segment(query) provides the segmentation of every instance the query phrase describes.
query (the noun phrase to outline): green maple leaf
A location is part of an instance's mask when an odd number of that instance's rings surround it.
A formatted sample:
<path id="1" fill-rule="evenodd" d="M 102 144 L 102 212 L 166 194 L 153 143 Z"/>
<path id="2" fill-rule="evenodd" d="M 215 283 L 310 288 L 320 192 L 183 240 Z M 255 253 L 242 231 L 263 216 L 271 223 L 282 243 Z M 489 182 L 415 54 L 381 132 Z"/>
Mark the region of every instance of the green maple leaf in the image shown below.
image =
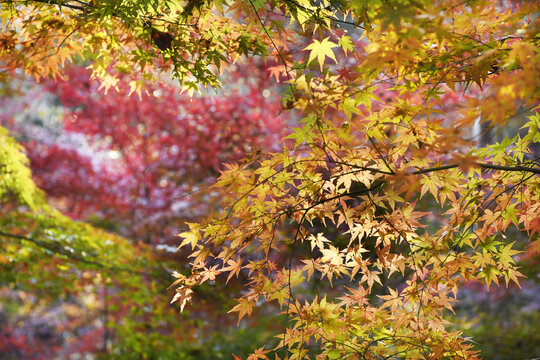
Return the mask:
<path id="1" fill-rule="evenodd" d="M 349 51 L 353 52 L 355 47 L 354 44 L 349 36 L 343 35 L 339 40 L 339 46 L 341 46 L 346 55 Z"/>
<path id="2" fill-rule="evenodd" d="M 266 2 L 265 0 L 250 0 L 250 2 L 256 10 L 261 9 L 259 8 L 263 7 Z"/>
<path id="3" fill-rule="evenodd" d="M 311 44 L 304 49 L 307 50 L 311 50 L 309 57 L 308 64 L 316 58 L 320 65 L 320 69 L 322 70 L 324 63 L 326 57 L 330 57 L 332 59 L 337 63 L 337 59 L 336 59 L 332 49 L 338 45 L 334 43 L 329 40 L 329 36 L 321 41 L 316 40 Z"/>

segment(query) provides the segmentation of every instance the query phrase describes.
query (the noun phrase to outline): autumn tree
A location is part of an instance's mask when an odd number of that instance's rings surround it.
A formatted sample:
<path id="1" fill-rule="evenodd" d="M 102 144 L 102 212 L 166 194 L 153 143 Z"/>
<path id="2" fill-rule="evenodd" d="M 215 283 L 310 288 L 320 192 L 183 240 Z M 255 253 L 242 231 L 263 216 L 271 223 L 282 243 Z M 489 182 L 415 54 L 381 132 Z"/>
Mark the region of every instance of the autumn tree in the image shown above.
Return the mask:
<path id="1" fill-rule="evenodd" d="M 114 281 L 119 287 L 130 286 L 132 296 L 146 277 L 160 277 L 157 266 L 153 264 L 144 249 L 134 248 L 127 240 L 95 228 L 87 224 L 76 222 L 60 213 L 45 202 L 45 196 L 34 184 L 23 149 L 9 134 L 5 128 L 0 127 L 0 158 L 1 162 L 0 203 L 0 241 L 2 270 L 0 279 L 3 299 L 11 292 L 23 297 L 28 294 L 25 303 L 26 308 L 32 309 L 36 308 L 30 296 L 39 298 L 38 304 L 81 292 L 89 286 L 103 287 L 113 273 L 128 275 Z M 0 348 L 7 358 L 50 357 L 54 356 L 55 351 L 49 346 L 42 347 L 28 341 L 26 334 L 17 334 L 12 326 L 11 321 L 3 321 L 0 328 L 1 336 Z M 44 332 L 42 337 L 51 336 Z M 64 324 L 69 328 L 71 324 Z"/>
<path id="2" fill-rule="evenodd" d="M 303 7 L 304 19 L 291 11 L 303 27 L 318 33 L 304 49 L 305 58 L 290 57 L 293 87 L 289 100 L 306 114 L 301 125 L 290 137 L 295 144 L 261 162 L 255 170 L 232 165 L 215 185 L 231 194 L 230 206 L 222 215 L 182 233 L 183 244 L 193 249 L 193 275 L 179 278 L 176 298 L 184 308 L 198 285 L 221 274 L 249 274 L 246 293 L 232 310 L 242 319 L 260 302 L 278 301 L 289 318 L 278 347 L 291 358 L 314 356 L 325 358 L 476 358 L 472 345 L 457 332 L 447 330 L 446 314 L 452 310 L 462 281 L 518 283 L 521 274 L 515 265 L 516 244 L 504 235 L 512 226 L 528 233 L 532 248 L 538 248 L 538 159 L 530 145 L 538 141 L 538 21 L 532 16 L 538 6 L 528 2 L 507 4 L 443 1 L 434 3 L 362 2 L 345 11 L 360 29 L 348 35 L 332 26 L 339 22 L 332 3 L 327 7 Z M 519 125 L 525 130 L 496 144 L 480 147 L 471 139 L 473 124 L 478 121 L 502 126 L 524 111 L 529 117 Z M 332 282 L 340 290 L 312 298 L 302 290 L 313 280 Z M 440 213 L 426 212 L 425 198 L 440 204 Z M 279 229 L 293 225 L 297 228 L 292 236 L 282 236 Z M 355 60 L 349 65 L 338 62 L 351 51 Z M 291 259 L 285 264 L 276 262 L 274 254 Z M 384 89 L 383 99 L 375 95 L 379 87 Z M 311 250 L 294 257 L 305 246 Z M 360 34 L 368 40 L 357 43 Z M 315 26 L 308 22 L 318 15 Z M 259 10 L 275 11 L 269 6 Z M 264 356 L 261 350 L 253 356 Z"/>
<path id="3" fill-rule="evenodd" d="M 63 121 L 66 133 L 82 135 L 106 156 L 98 171 L 93 171 L 93 163 L 73 149 L 60 149 L 44 142 L 29 144 L 28 149 L 34 173 L 39 185 L 52 197 L 61 200 L 66 213 L 79 219 L 94 215 L 118 225 L 120 233 L 129 238 L 156 243 L 165 243 L 175 235 L 182 221 L 192 221 L 210 213 L 220 200 L 205 190 L 219 172 L 223 163 L 239 160 L 249 154 L 267 150 L 277 150 L 286 125 L 279 101 L 265 71 L 252 62 L 237 68 L 227 76 L 239 78 L 241 73 L 250 73 L 244 79 L 246 83 L 233 88 L 231 82 L 229 92 L 214 96 L 200 96 L 191 98 L 186 94 L 180 94 L 177 85 L 161 84 L 147 88 L 144 94 L 131 93 L 127 81 L 119 81 L 117 89 L 111 89 L 106 95 L 97 80 L 90 80 L 90 74 L 81 67 L 66 70 L 66 81 L 49 82 L 47 89 L 56 95 L 66 110 Z"/>
<path id="4" fill-rule="evenodd" d="M 107 352 L 116 357 L 137 353 L 149 356 L 158 350 L 161 357 L 181 355 L 188 359 L 191 352 L 198 352 L 197 358 L 218 356 L 223 350 L 201 349 L 209 346 L 223 337 L 218 332 L 226 329 L 231 339 L 237 338 L 233 319 L 226 319 L 220 306 L 199 304 L 193 311 L 198 316 L 184 316 L 180 322 L 170 303 L 170 293 L 164 291 L 170 283 L 162 269 L 187 269 L 184 253 L 175 254 L 176 240 L 173 236 L 184 221 L 193 221 L 207 215 L 220 204 L 218 194 L 206 190 L 225 161 L 234 161 L 252 152 L 255 157 L 264 150 L 279 149 L 280 138 L 285 128 L 285 117 L 262 63 L 251 63 L 230 67 L 227 77 L 240 80 L 230 84 L 225 94 L 190 97 L 173 84 L 155 84 L 142 94 L 130 93 L 128 83 L 124 78 L 106 94 L 99 87 L 99 81 L 89 79 L 90 73 L 80 66 L 65 70 L 65 79 L 34 86 L 25 103 L 18 97 L 2 101 L 7 111 L 0 115 L 0 124 L 10 128 L 26 148 L 35 181 L 57 207 L 72 218 L 89 221 L 96 226 L 121 234 L 135 243 L 151 243 L 151 247 L 135 248 L 138 253 L 145 251 L 154 276 L 135 277 L 128 272 L 121 283 L 107 280 L 96 284 L 89 283 L 90 272 L 84 272 L 84 285 L 70 291 L 72 295 L 86 296 L 90 284 L 98 286 L 94 290 L 98 295 L 93 312 L 103 319 L 114 319 L 114 325 L 94 326 L 92 318 L 77 317 L 70 320 L 77 326 L 48 324 L 51 341 L 41 341 L 35 336 L 33 346 L 23 339 L 15 341 L 16 335 L 0 342 L 9 347 L 9 353 L 30 358 L 32 349 L 49 357 L 80 352 Z M 240 289 L 230 284 L 217 294 L 206 293 L 206 302 L 227 304 Z M 64 113 L 59 125 L 45 115 L 38 115 L 31 104 L 40 96 L 53 113 Z M 52 349 L 49 344 L 56 338 L 55 327 L 62 327 L 74 337 L 68 344 L 60 339 Z M 28 297 L 35 295 L 23 279 L 19 279 L 17 288 Z M 248 336 L 245 342 L 236 340 L 229 351 L 238 351 L 250 341 Z M 60 283 L 58 293 L 65 296 L 67 285 Z M 198 318 L 205 316 L 213 326 L 204 325 Z M 84 329 L 85 336 L 76 336 L 77 328 Z M 31 322 L 20 313 L 18 322 Z M 261 334 L 265 326 L 260 326 L 253 334 Z M 35 265 L 44 266 L 48 259 L 42 259 Z M 151 329 L 155 336 L 149 337 L 143 333 Z M 238 72 L 248 72 L 250 76 L 238 77 Z M 69 306 L 75 300 L 63 298 Z M 54 106 L 55 97 L 62 107 Z M 192 338 L 195 333 L 201 333 L 197 339 Z M 80 312 L 92 311 L 83 307 Z M 88 154 L 93 150 L 94 159 Z"/>
<path id="5" fill-rule="evenodd" d="M 449 330 L 448 318 L 463 282 L 518 284 L 522 275 L 516 264 L 518 242 L 507 236 L 514 228 L 527 235 L 529 256 L 539 255 L 539 168 L 535 144 L 540 139 L 538 110 L 540 67 L 538 3 L 531 1 L 490 1 L 482 0 L 313 2 L 285 1 L 92 2 L 9 2 L 3 13 L 1 55 L 6 78 L 20 69 L 37 77 L 61 75 L 63 62 L 80 54 L 88 58 L 95 78 L 100 78 L 105 89 L 117 87 L 120 76 L 129 76 L 132 92 L 142 91 L 146 81 L 157 81 L 157 71 L 170 71 L 188 92 L 199 90 L 199 85 L 220 87 L 214 72 L 225 62 L 235 62 L 242 56 L 265 56 L 277 62 L 271 73 L 287 85 L 282 107 L 296 110 L 302 117 L 282 150 L 251 161 L 227 166 L 214 187 L 230 203 L 221 213 L 184 230 L 181 244 L 192 251 L 192 275 L 175 274 L 176 300 L 184 310 L 206 282 L 244 278 L 247 288 L 232 309 L 242 320 L 261 304 L 276 303 L 286 316 L 275 355 L 280 358 L 422 359 L 477 358 L 478 354 L 460 331 Z M 477 144 L 472 128 L 504 127 L 517 121 L 521 130 L 495 144 Z M 317 297 L 306 290 L 312 282 L 329 284 Z M 271 349 L 259 348 L 249 358 L 265 358 Z"/>

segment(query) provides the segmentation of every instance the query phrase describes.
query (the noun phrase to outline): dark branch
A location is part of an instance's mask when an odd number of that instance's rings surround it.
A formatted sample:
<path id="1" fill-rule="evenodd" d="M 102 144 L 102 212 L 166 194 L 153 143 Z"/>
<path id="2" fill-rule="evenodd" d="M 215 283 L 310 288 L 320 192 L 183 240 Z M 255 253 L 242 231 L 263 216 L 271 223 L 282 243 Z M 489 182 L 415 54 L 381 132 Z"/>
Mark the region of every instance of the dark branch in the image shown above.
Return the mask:
<path id="1" fill-rule="evenodd" d="M 528 167 L 520 165 L 510 166 L 506 166 L 496 165 L 484 163 L 480 163 L 476 162 L 475 165 L 483 169 L 497 170 L 508 171 L 516 171 L 527 172 L 536 174 L 540 174 L 540 168 L 532 167 Z M 459 164 L 449 164 L 444 166 L 422 169 L 415 171 L 412 174 L 416 175 L 445 170 L 459 167 Z"/>
<path id="2" fill-rule="evenodd" d="M 517 171 L 528 172 L 536 174 L 540 174 L 540 168 L 532 167 L 528 167 L 519 165 L 513 166 L 503 166 L 488 164 L 481 163 L 477 163 L 478 166 L 485 169 L 489 169 L 507 171 Z"/>
<path id="3" fill-rule="evenodd" d="M 65 2 L 61 1 L 61 2 L 53 0 L 31 0 L 29 1 L 25 1 L 24 3 L 26 4 L 34 2 L 41 3 L 49 5 L 56 6 L 64 7 L 79 11 L 85 11 L 86 8 L 81 6 L 72 4 L 68 2 Z M 11 3 L 11 1 L 3 1 L 1 2 L 7 3 Z M 91 7 L 91 5 L 89 4 L 85 4 L 89 7 Z M 81 4 L 83 3 L 79 2 L 77 2 Z"/>

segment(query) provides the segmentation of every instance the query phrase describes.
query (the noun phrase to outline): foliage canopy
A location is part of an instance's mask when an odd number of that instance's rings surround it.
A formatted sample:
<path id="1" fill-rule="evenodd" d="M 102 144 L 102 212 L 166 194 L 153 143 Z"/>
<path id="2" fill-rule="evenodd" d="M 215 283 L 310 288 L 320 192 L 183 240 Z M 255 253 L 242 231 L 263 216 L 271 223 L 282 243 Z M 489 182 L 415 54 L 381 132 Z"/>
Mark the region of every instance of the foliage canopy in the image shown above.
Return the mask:
<path id="1" fill-rule="evenodd" d="M 418 359 L 477 358 L 471 343 L 458 332 L 449 330 L 447 316 L 453 309 L 459 289 L 464 282 L 517 284 L 522 276 L 516 265 L 519 242 L 504 235 L 513 227 L 528 235 L 528 255 L 539 255 L 540 167 L 538 163 L 540 79 L 540 20 L 536 1 L 439 0 L 275 1 L 131 1 L 3 2 L 0 58 L 6 79 L 21 69 L 37 77 L 61 75 L 63 62 L 82 56 L 106 89 L 116 85 L 119 76 L 131 76 L 131 91 L 142 92 L 146 81 L 157 81 L 159 71 L 171 71 L 186 90 L 198 90 L 200 85 L 219 87 L 214 71 L 245 56 L 266 56 L 275 79 L 288 85 L 282 102 L 284 109 L 295 109 L 300 119 L 279 152 L 253 157 L 243 163 L 228 165 L 214 187 L 229 203 L 222 212 L 201 223 L 191 223 L 180 235 L 183 245 L 191 251 L 192 274 L 176 273 L 174 301 L 184 309 L 203 283 L 241 278 L 248 287 L 232 309 L 242 319 L 261 303 L 276 302 L 287 316 L 275 356 L 282 358 Z M 484 137 L 473 129 L 497 128 L 506 137 L 486 145 L 474 137 Z M 323 293 L 313 297 L 310 286 L 327 280 Z M 249 359 L 265 358 L 270 349 L 259 348 Z"/>

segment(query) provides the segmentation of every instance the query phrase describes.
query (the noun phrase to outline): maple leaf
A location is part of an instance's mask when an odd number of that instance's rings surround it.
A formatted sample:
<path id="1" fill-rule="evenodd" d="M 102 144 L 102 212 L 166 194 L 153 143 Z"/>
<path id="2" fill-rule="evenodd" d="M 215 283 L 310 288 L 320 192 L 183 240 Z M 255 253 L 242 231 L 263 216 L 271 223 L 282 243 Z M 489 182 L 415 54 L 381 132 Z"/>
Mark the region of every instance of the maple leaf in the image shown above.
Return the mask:
<path id="1" fill-rule="evenodd" d="M 379 295 L 380 299 L 386 300 L 381 307 L 382 308 L 390 307 L 393 312 L 395 312 L 396 311 L 398 307 L 402 307 L 403 303 L 401 297 L 398 292 L 398 291 L 391 288 L 387 290 L 391 293 L 388 295 Z"/>
<path id="2" fill-rule="evenodd" d="M 333 59 L 337 64 L 337 60 L 332 49 L 338 46 L 338 45 L 330 41 L 328 37 L 320 41 L 314 39 L 312 44 L 308 45 L 304 50 L 311 50 L 309 56 L 308 63 L 312 61 L 316 58 L 320 66 L 320 70 L 322 71 L 326 57 Z"/>
<path id="3" fill-rule="evenodd" d="M 246 298 L 238 298 L 240 299 L 236 299 L 237 303 L 237 305 L 232 308 L 232 309 L 227 312 L 229 313 L 234 312 L 238 312 L 238 324 L 242 318 L 246 315 L 248 315 L 248 316 L 252 313 L 253 307 L 254 305 L 252 301 Z"/>
<path id="4" fill-rule="evenodd" d="M 324 249 L 324 248 L 320 250 L 323 255 L 322 259 L 320 259 L 324 262 L 328 262 L 333 265 L 339 266 L 343 264 L 343 259 L 338 248 L 337 248 L 332 245 L 330 245 L 328 249 Z"/>
<path id="5" fill-rule="evenodd" d="M 169 302 L 172 304 L 178 301 L 180 302 L 180 308 L 182 313 L 186 304 L 192 300 L 192 296 L 193 292 L 190 287 L 186 287 L 184 288 L 180 288 L 176 289 L 176 293 L 172 300 Z"/>
<path id="6" fill-rule="evenodd" d="M 422 185 L 421 192 L 421 197 L 425 196 L 426 191 L 432 194 L 437 201 L 438 197 L 438 190 L 441 185 L 440 181 L 435 177 L 434 176 L 430 176 L 424 175 L 421 181 Z"/>
<path id="7" fill-rule="evenodd" d="M 264 346 L 257 349 L 251 354 L 248 356 L 247 360 L 248 360 L 267 359 L 269 358 L 265 355 L 271 350 L 264 350 Z"/>
<path id="8" fill-rule="evenodd" d="M 186 245 L 190 244 L 193 250 L 196 246 L 200 238 L 199 234 L 192 231 L 186 231 L 188 232 L 183 232 L 177 235 L 178 236 L 184 238 L 184 239 L 178 248 L 178 249 Z"/>
<path id="9" fill-rule="evenodd" d="M 342 300 L 341 304 L 346 305 L 347 307 L 355 305 L 361 305 L 361 306 L 370 304 L 366 296 L 368 293 L 366 289 L 359 284 L 358 290 L 345 287 L 350 293 L 338 299 Z"/>
<path id="10" fill-rule="evenodd" d="M 311 248 L 313 251 L 316 247 L 319 249 L 324 249 L 324 243 L 326 243 L 331 242 L 321 233 L 320 233 L 316 236 L 310 235 Z"/>
<path id="11" fill-rule="evenodd" d="M 226 283 L 228 283 L 230 279 L 234 276 L 238 277 L 239 274 L 242 268 L 242 261 L 239 257 L 236 261 L 232 259 L 228 260 L 227 264 L 228 266 L 222 268 L 223 273 L 224 272 L 229 272 L 229 276 L 227 278 Z"/>
<path id="12" fill-rule="evenodd" d="M 349 51 L 353 51 L 353 50 L 355 47 L 353 42 L 352 42 L 350 37 L 346 35 L 343 35 L 339 40 L 339 46 L 341 46 L 346 55 Z"/>
<path id="13" fill-rule="evenodd" d="M 277 66 L 269 67 L 269 70 L 268 68 L 271 77 L 275 77 L 273 78 L 277 81 L 275 82 L 280 82 L 281 78 L 286 72 L 286 67 L 283 65 L 275 65 Z"/>

